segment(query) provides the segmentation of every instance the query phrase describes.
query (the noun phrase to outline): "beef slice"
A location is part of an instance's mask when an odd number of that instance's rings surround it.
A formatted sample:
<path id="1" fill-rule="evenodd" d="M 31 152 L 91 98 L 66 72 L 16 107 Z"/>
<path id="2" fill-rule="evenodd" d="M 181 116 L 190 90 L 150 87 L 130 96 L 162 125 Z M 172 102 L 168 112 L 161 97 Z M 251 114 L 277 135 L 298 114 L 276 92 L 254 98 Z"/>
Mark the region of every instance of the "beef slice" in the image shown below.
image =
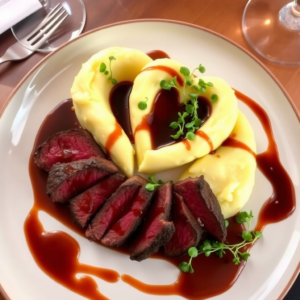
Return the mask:
<path id="1" fill-rule="evenodd" d="M 73 218 L 76 223 L 83 228 L 87 225 L 87 223 L 90 219 L 98 210 L 104 203 L 118 188 L 126 179 L 126 177 L 120 173 L 116 173 L 105 178 L 93 186 L 69 201 L 69 205 L 71 212 Z"/>
<path id="2" fill-rule="evenodd" d="M 65 163 L 85 159 L 92 157 L 97 156 L 105 158 L 104 154 L 98 145 L 87 131 L 83 129 L 73 129 L 69 130 L 63 131 L 57 133 L 50 137 L 43 143 L 38 147 L 34 155 L 34 162 L 38 167 L 43 169 L 48 172 L 54 164 L 59 163 Z"/>
<path id="3" fill-rule="evenodd" d="M 135 196 L 138 192 L 141 187 L 146 183 L 145 179 L 139 176 L 134 176 L 128 179 L 119 187 L 115 193 L 113 193 L 100 210 L 91 221 L 88 226 L 85 233 L 90 240 L 94 240 L 99 241 L 114 224 L 127 213 L 131 206 Z"/>
<path id="4" fill-rule="evenodd" d="M 131 207 L 127 214 L 126 214 L 114 224 L 104 237 L 101 239 L 101 243 L 105 245 L 114 247 L 118 247 L 124 243 L 139 226 L 147 211 L 154 193 L 155 192 L 148 191 L 143 185 L 134 199 Z"/>
<path id="5" fill-rule="evenodd" d="M 173 223 L 169 221 L 170 217 L 172 201 L 172 183 L 166 183 L 158 188 L 154 199 L 152 205 L 151 205 L 143 223 L 139 229 L 136 236 L 129 247 L 130 259 L 134 260 L 141 261 L 147 258 L 154 253 L 158 251 L 160 247 L 167 243 L 175 232 L 175 228 Z"/>
<path id="6" fill-rule="evenodd" d="M 65 203 L 80 193 L 81 193 L 95 184 L 101 179 L 107 176 L 118 172 L 118 169 L 114 163 L 103 158 L 97 157 L 93 157 L 91 158 L 68 163 L 56 164 L 51 168 L 47 181 L 46 192 L 49 197 L 55 202 Z"/>
<path id="7" fill-rule="evenodd" d="M 175 228 L 175 232 L 167 244 L 164 245 L 164 254 L 170 257 L 174 257 L 182 255 L 186 253 L 190 247 L 197 246 L 202 236 L 203 232 L 202 228 L 193 215 L 184 202 L 183 198 L 177 193 L 173 193 L 173 203 L 171 213 L 172 211 L 172 220 L 174 224 Z"/>
<path id="8" fill-rule="evenodd" d="M 188 178 L 184 180 L 177 182 L 174 186 L 174 190 L 183 197 L 186 204 L 192 213 L 199 223 L 203 225 L 206 230 L 219 241 L 224 242 L 226 238 L 227 232 L 225 225 L 225 221 L 223 215 L 222 215 L 220 206 L 208 183 L 204 179 L 204 175 L 194 178 Z"/>

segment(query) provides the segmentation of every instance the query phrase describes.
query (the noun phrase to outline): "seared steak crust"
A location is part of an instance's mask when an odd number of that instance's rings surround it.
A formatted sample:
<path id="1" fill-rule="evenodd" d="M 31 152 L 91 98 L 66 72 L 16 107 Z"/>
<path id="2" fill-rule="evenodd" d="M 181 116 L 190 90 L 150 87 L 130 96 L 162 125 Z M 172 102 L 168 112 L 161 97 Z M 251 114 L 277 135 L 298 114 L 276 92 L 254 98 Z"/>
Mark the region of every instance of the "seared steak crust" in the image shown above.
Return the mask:
<path id="1" fill-rule="evenodd" d="M 51 168 L 47 181 L 46 192 L 49 197 L 55 202 L 59 202 L 64 203 L 71 199 L 80 193 L 91 187 L 101 179 L 107 176 L 118 172 L 118 169 L 115 164 L 108 160 L 98 157 L 92 157 L 92 158 L 71 162 L 70 163 L 56 164 Z"/>
<path id="2" fill-rule="evenodd" d="M 208 183 L 204 179 L 203 175 L 196 178 L 188 178 L 184 180 L 177 182 L 174 186 L 175 191 L 182 196 L 186 204 L 194 216 L 199 222 L 203 224 L 206 230 L 218 240 L 224 242 L 226 238 L 227 232 L 225 225 L 225 221 L 223 215 L 222 215 L 220 206 Z"/>
<path id="3" fill-rule="evenodd" d="M 38 147 L 34 155 L 34 161 L 36 165 L 46 171 L 50 171 L 52 166 L 57 163 L 65 163 L 75 161 L 82 159 L 86 159 L 94 156 L 105 157 L 103 153 L 100 148 L 89 133 L 83 129 L 72 129 L 70 130 L 62 131 L 57 133 L 50 137 L 43 143 Z"/>

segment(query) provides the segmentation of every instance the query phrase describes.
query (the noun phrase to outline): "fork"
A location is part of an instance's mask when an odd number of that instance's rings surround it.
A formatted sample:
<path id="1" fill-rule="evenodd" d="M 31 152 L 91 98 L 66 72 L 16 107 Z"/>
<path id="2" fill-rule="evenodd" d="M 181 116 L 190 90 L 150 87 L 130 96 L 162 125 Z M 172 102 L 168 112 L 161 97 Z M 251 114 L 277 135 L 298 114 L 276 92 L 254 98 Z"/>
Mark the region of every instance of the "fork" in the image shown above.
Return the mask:
<path id="1" fill-rule="evenodd" d="M 35 52 L 39 47 L 43 45 L 46 41 L 55 31 L 59 26 L 69 15 L 62 5 L 59 3 L 50 11 L 38 26 L 33 29 L 34 30 L 18 42 L 9 47 L 5 53 L 0 59 L 0 64 L 9 61 L 17 60 L 21 60 L 29 56 Z"/>

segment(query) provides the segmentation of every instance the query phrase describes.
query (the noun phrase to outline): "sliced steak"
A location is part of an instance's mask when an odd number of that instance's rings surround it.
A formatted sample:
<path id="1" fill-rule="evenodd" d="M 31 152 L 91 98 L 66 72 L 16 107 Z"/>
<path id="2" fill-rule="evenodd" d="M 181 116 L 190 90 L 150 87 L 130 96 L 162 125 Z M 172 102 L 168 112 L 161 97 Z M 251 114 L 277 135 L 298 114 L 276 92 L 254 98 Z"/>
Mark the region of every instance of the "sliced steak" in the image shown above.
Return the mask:
<path id="1" fill-rule="evenodd" d="M 75 222 L 83 228 L 84 228 L 89 220 L 98 210 L 103 204 L 118 188 L 126 179 L 124 175 L 117 173 L 102 180 L 95 185 L 90 188 L 69 201 L 71 213 Z"/>
<path id="2" fill-rule="evenodd" d="M 75 161 L 82 159 L 86 159 L 94 156 L 105 157 L 103 153 L 98 145 L 87 131 L 83 129 L 72 129 L 70 130 L 62 131 L 57 133 L 50 137 L 43 143 L 38 147 L 34 155 L 34 161 L 36 165 L 46 171 L 50 171 L 52 166 L 57 163 L 65 163 Z"/>
<path id="3" fill-rule="evenodd" d="M 123 244 L 129 237 L 137 228 L 141 222 L 145 215 L 149 206 L 154 193 L 149 191 L 143 186 L 138 193 L 134 199 L 131 207 L 127 214 L 126 214 L 114 224 L 104 237 L 101 239 L 101 243 L 105 245 L 110 246 L 117 247 Z"/>
<path id="4" fill-rule="evenodd" d="M 224 242 L 226 238 L 227 233 L 225 225 L 225 221 L 221 212 L 220 206 L 208 183 L 204 179 L 203 175 L 196 178 L 188 178 L 184 180 L 177 182 L 174 186 L 175 191 L 180 194 L 183 198 L 188 207 L 195 217 L 200 223 L 204 225 L 205 229 L 218 240 Z"/>
<path id="5" fill-rule="evenodd" d="M 138 192 L 141 187 L 146 183 L 146 180 L 139 176 L 134 176 L 124 182 L 118 189 L 106 202 L 100 210 L 95 216 L 89 224 L 85 233 L 90 240 L 94 240 L 99 241 L 110 228 L 121 218 L 127 213 L 131 206 L 135 196 Z"/>
<path id="6" fill-rule="evenodd" d="M 147 258 L 154 253 L 158 251 L 160 247 L 167 243 L 175 232 L 175 228 L 173 223 L 169 222 L 172 202 L 172 184 L 167 183 L 158 188 L 153 202 L 149 209 L 149 211 L 146 216 L 145 220 L 139 229 L 135 238 L 129 248 L 130 255 L 130 259 L 139 261 L 143 260 Z"/>
<path id="7" fill-rule="evenodd" d="M 95 184 L 101 179 L 107 176 L 118 172 L 118 169 L 115 164 L 108 160 L 98 157 L 92 157 L 92 158 L 71 162 L 70 163 L 56 164 L 51 168 L 47 181 L 46 192 L 49 197 L 55 202 L 65 203 L 66 202 Z"/>
<path id="8" fill-rule="evenodd" d="M 197 246 L 200 240 L 203 233 L 203 230 L 184 202 L 183 198 L 177 193 L 173 193 L 172 218 L 175 228 L 175 232 L 167 244 L 164 245 L 164 253 L 168 256 L 173 257 L 182 255 L 186 253 L 190 247 Z"/>

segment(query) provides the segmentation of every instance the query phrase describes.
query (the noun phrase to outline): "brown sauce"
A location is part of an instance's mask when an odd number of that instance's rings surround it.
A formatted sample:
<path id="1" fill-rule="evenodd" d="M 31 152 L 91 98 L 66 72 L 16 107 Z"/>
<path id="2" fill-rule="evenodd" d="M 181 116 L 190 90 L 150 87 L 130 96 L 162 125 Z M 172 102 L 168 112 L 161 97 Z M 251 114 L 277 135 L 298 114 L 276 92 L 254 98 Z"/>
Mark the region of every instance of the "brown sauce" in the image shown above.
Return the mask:
<path id="1" fill-rule="evenodd" d="M 177 84 L 178 82 L 179 86 L 183 86 L 184 82 L 180 74 L 172 68 L 167 66 L 159 65 L 155 65 L 157 66 L 151 66 L 144 69 L 140 72 L 145 72 L 155 70 L 159 70 L 163 71 L 167 73 L 174 78 L 176 75 L 177 79 Z"/>
<path id="2" fill-rule="evenodd" d="M 256 160 L 256 153 L 251 150 L 251 148 L 242 142 L 230 137 L 228 137 L 222 144 L 221 146 L 226 147 L 230 147 L 239 148 L 244 150 L 248 152 L 252 155 L 253 155 Z"/>
<path id="3" fill-rule="evenodd" d="M 154 50 L 147 52 L 147 54 L 150 58 L 154 60 L 159 59 L 168 58 L 168 59 L 170 58 L 168 54 L 163 51 L 159 50 Z"/>
<path id="4" fill-rule="evenodd" d="M 109 158 L 110 157 L 110 153 L 111 149 L 115 143 L 122 134 L 122 129 L 118 122 L 116 120 L 115 124 L 115 128 L 113 132 L 108 136 L 105 146 L 106 154 Z"/>
<path id="5" fill-rule="evenodd" d="M 170 127 L 171 123 L 178 120 L 178 112 L 183 113 L 185 110 L 185 105 L 179 102 L 179 95 L 176 89 L 172 88 L 170 91 L 161 89 L 158 93 L 155 99 L 151 112 L 143 118 L 141 123 L 135 129 L 134 135 L 141 130 L 145 130 L 149 132 L 151 138 L 152 148 L 153 150 L 182 141 L 186 141 L 184 143 L 187 149 L 190 150 L 190 143 L 184 139 L 185 134 L 175 140 L 170 136 L 176 134 L 177 130 Z M 201 125 L 208 119 L 211 113 L 211 106 L 208 100 L 204 97 L 198 97 L 198 116 L 203 122 Z M 192 118 L 188 117 L 185 119 L 187 124 Z M 184 132 L 186 134 L 186 128 Z M 205 138 L 208 142 L 210 141 Z"/>
<path id="6" fill-rule="evenodd" d="M 292 182 L 289 176 L 280 161 L 279 155 L 270 120 L 265 110 L 257 103 L 237 90 L 235 91 L 236 97 L 243 102 L 253 111 L 260 121 L 268 138 L 268 147 L 266 151 L 257 155 L 256 158 L 258 167 L 271 184 L 273 189 L 273 193 L 269 199 L 264 204 L 260 212 L 257 225 L 255 230 L 261 230 L 268 224 L 281 221 L 287 218 L 294 212 L 296 205 L 295 190 Z"/>
<path id="7" fill-rule="evenodd" d="M 129 108 L 129 98 L 132 88 L 133 84 L 134 83 L 125 81 L 117 84 L 113 87 L 110 93 L 109 98 L 111 109 L 118 123 L 124 131 L 128 137 L 132 144 L 133 142 L 134 144 L 133 136 L 131 128 Z"/>
<path id="8" fill-rule="evenodd" d="M 189 299 L 203 299 L 217 295 L 224 292 L 232 286 L 239 276 L 246 263 L 237 266 L 232 263 L 232 256 L 228 253 L 221 259 L 213 255 L 207 258 L 202 255 L 193 260 L 194 274 L 182 273 L 178 271 L 178 280 L 170 285 L 150 285 L 128 275 L 124 274 L 119 275 L 116 271 L 87 265 L 79 263 L 80 248 L 76 240 L 69 235 L 59 231 L 49 232 L 45 231 L 38 217 L 38 211 L 44 211 L 74 231 L 84 236 L 84 231 L 72 223 L 67 205 L 62 205 L 52 202 L 45 194 L 47 174 L 36 167 L 33 161 L 33 154 L 38 145 L 54 133 L 79 126 L 74 113 L 71 109 L 72 105 L 71 101 L 65 101 L 52 111 L 46 118 L 38 132 L 29 164 L 29 171 L 34 194 L 34 204 L 24 224 L 24 231 L 29 248 L 37 264 L 50 277 L 67 288 L 89 299 L 107 299 L 100 291 L 95 281 L 89 275 L 94 275 L 111 283 L 116 282 L 120 278 L 129 285 L 145 293 L 156 295 L 179 295 Z M 267 224 L 280 221 L 291 215 L 295 208 L 295 195 L 294 188 L 290 179 L 280 162 L 269 119 L 265 111 L 251 99 L 236 91 L 237 97 L 248 105 L 261 121 L 269 140 L 268 150 L 256 156 L 258 166 L 273 186 L 274 193 L 265 203 L 259 215 L 259 220 L 256 230 L 262 229 Z M 233 243 L 238 242 L 242 227 L 231 218 L 228 230 L 228 242 Z M 179 262 L 186 261 L 187 257 L 169 259 L 160 254 L 155 254 L 153 258 L 166 260 L 177 266 Z M 88 274 L 78 279 L 74 276 L 78 273 Z M 126 249 L 119 250 L 126 255 Z M 239 145 L 231 144 L 231 148 Z"/>
<path id="9" fill-rule="evenodd" d="M 210 138 L 207 134 L 200 130 L 199 129 L 196 133 L 196 135 L 204 139 L 208 144 L 210 148 L 210 152 L 212 153 L 214 148 L 213 144 Z"/>

